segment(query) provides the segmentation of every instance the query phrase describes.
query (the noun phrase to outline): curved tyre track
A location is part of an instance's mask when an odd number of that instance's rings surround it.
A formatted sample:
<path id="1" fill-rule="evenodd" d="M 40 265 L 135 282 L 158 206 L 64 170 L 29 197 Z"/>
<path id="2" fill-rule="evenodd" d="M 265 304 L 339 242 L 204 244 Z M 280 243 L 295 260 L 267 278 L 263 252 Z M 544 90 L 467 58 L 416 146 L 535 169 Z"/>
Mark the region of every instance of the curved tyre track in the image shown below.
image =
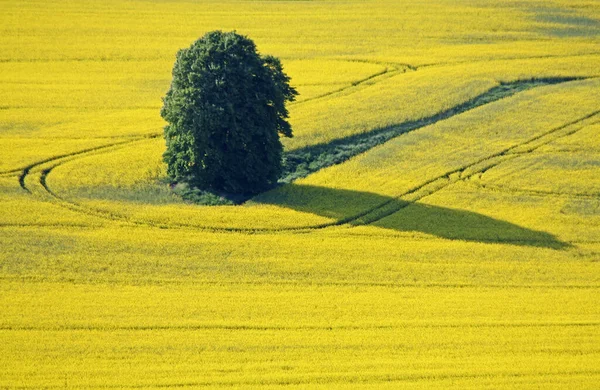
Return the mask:
<path id="1" fill-rule="evenodd" d="M 57 204 L 68 209 L 85 214 L 99 217 L 113 221 L 117 221 L 137 225 L 144 224 L 129 220 L 125 217 L 102 210 L 92 210 L 62 197 L 57 194 L 48 187 L 46 183 L 46 178 L 49 172 L 61 165 L 81 157 L 90 155 L 107 153 L 140 142 L 148 141 L 158 138 L 161 134 L 151 134 L 145 136 L 86 149 L 75 152 L 49 158 L 33 163 L 23 168 L 18 178 L 20 187 L 29 194 L 34 195 L 34 192 L 28 186 L 26 180 L 34 173 L 40 173 L 39 181 L 37 182 L 41 187 L 44 193 L 48 195 Z"/>
<path id="2" fill-rule="evenodd" d="M 294 106 L 334 96 L 353 89 L 357 90 L 364 85 L 372 85 L 381 82 L 398 74 L 405 73 L 408 71 L 415 71 L 419 68 L 409 64 L 395 63 L 385 63 L 373 61 L 361 60 L 344 60 L 347 62 L 355 62 L 378 65 L 384 66 L 383 70 L 356 81 L 351 82 L 350 84 L 341 88 L 331 91 L 309 98 L 295 102 L 290 103 L 289 106 Z"/>
<path id="3" fill-rule="evenodd" d="M 362 79 L 354 81 L 346 86 L 305 100 L 294 102 L 290 105 L 301 105 L 308 102 L 321 99 L 339 94 L 352 89 L 357 89 L 365 84 L 370 85 L 374 85 L 398 74 L 405 73 L 408 71 L 416 71 L 418 68 L 409 64 L 399 63 L 386 63 L 382 62 L 357 59 L 349 59 L 341 61 L 346 62 L 356 62 L 384 66 L 383 70 L 370 75 Z M 162 133 L 152 133 L 145 135 L 126 135 L 107 138 L 128 139 L 128 141 L 123 141 L 92 148 L 83 149 L 79 151 L 50 157 L 46 159 L 40 160 L 23 167 L 0 171 L 0 177 L 26 176 L 30 170 L 42 164 L 62 159 L 67 157 L 82 156 L 88 153 L 103 149 L 109 147 L 148 138 L 156 138 L 162 135 Z M 22 183 L 21 177 L 19 180 Z M 27 171 L 24 175 L 22 174 Z"/>
<path id="4" fill-rule="evenodd" d="M 10 177 L 18 175 L 18 180 L 21 188 L 27 192 L 32 193 L 25 183 L 25 178 L 37 168 L 51 162 L 65 160 L 63 163 L 70 159 L 83 156 L 95 152 L 126 145 L 132 143 L 137 142 L 141 140 L 154 139 L 161 135 L 157 133 L 141 136 L 135 138 L 94 147 L 80 150 L 75 152 L 59 155 L 40 160 L 23 167 L 1 172 L 0 173 L 0 177 Z"/>
<path id="5" fill-rule="evenodd" d="M 386 79 L 401 73 L 405 73 L 409 70 L 414 72 L 418 68 L 409 64 L 399 63 L 388 63 L 358 59 L 349 59 L 342 62 L 356 62 L 383 66 L 384 70 L 370 75 L 362 79 L 353 82 L 342 88 L 301 101 L 293 102 L 292 105 L 301 105 L 307 102 L 320 99 L 341 93 L 351 89 L 356 89 L 366 83 L 373 85 L 383 81 Z M 11 177 L 17 175 L 23 176 L 23 172 L 27 172 L 24 176 L 28 175 L 28 171 L 42 164 L 63 159 L 67 157 L 82 156 L 88 153 L 129 142 L 134 142 L 141 139 L 152 138 L 156 138 L 162 135 L 162 133 L 152 133 L 144 135 L 126 135 L 107 138 L 126 139 L 128 140 L 80 150 L 76 152 L 59 155 L 40 160 L 23 167 L 0 171 L 0 177 Z"/>
<path id="6" fill-rule="evenodd" d="M 563 125 L 499 152 L 457 169 L 448 172 L 408 191 L 359 215 L 348 218 L 345 222 L 359 225 L 372 224 L 402 209 L 459 181 L 463 181 L 482 174 L 486 171 L 507 161 L 532 152 L 541 147 L 553 141 L 573 134 L 590 124 L 598 123 L 595 117 L 600 114 L 600 109 L 590 114 Z M 406 203 L 397 203 L 401 200 Z M 593 118 L 589 123 L 585 122 Z"/>
<path id="7" fill-rule="evenodd" d="M 600 110 L 584 117 L 534 137 L 526 141 L 454 170 L 445 173 L 392 198 L 376 206 L 349 217 L 322 224 L 273 228 L 246 228 L 202 226 L 174 223 L 164 223 L 141 219 L 133 219 L 125 215 L 86 206 L 61 196 L 48 187 L 47 178 L 54 168 L 77 158 L 94 153 L 106 153 L 133 143 L 160 137 L 158 133 L 108 144 L 42 160 L 25 167 L 20 171 L 19 182 L 22 188 L 29 193 L 33 192 L 27 187 L 26 178 L 33 172 L 41 172 L 39 183 L 45 193 L 51 197 L 56 203 L 71 210 L 117 222 L 132 225 L 165 228 L 203 230 L 225 232 L 266 232 L 270 233 L 295 231 L 302 232 L 344 225 L 354 226 L 372 224 L 445 187 L 460 180 L 465 180 L 482 173 L 509 158 L 514 158 L 520 154 L 530 152 L 555 139 L 572 134 L 580 129 L 568 130 L 573 126 L 583 122 L 599 114 Z M 524 90 L 538 86 L 576 80 L 576 78 L 550 79 L 545 83 L 533 85 L 499 97 L 495 96 L 496 91 L 489 96 L 492 90 L 448 110 L 417 122 L 409 131 L 415 130 L 449 118 Z M 401 131 L 397 136 L 407 131 Z M 389 137 L 385 142 L 395 137 Z M 14 170 L 10 173 L 19 172 Z"/>
<path id="8" fill-rule="evenodd" d="M 505 161 L 533 151 L 544 145 L 557 139 L 573 134 L 585 126 L 585 122 L 600 114 L 600 110 L 534 137 L 528 140 L 469 164 L 445 173 L 373 207 L 355 215 L 332 222 L 314 225 L 273 228 L 246 228 L 203 226 L 173 223 L 164 223 L 141 219 L 132 219 L 127 216 L 100 209 L 88 207 L 63 197 L 56 193 L 48 186 L 47 178 L 53 169 L 73 159 L 93 152 L 106 153 L 116 148 L 124 147 L 134 142 L 157 138 L 158 134 L 147 137 L 115 143 L 41 161 L 25 168 L 20 178 L 24 189 L 30 192 L 25 183 L 25 178 L 33 170 L 50 162 L 56 162 L 51 166 L 42 169 L 39 183 L 46 193 L 61 205 L 72 210 L 125 224 L 151 227 L 202 230 L 222 232 L 263 232 L 268 233 L 296 231 L 303 232 L 337 226 L 346 225 L 366 225 L 374 223 L 458 181 L 472 178 Z"/>
<path id="9" fill-rule="evenodd" d="M 476 186 L 483 189 L 514 194 L 525 194 L 533 196 L 545 197 L 550 196 L 556 197 L 573 198 L 596 200 L 600 199 L 600 193 L 596 195 L 583 193 L 571 192 L 559 192 L 521 188 L 514 188 L 506 186 L 489 183 L 483 183 L 481 180 L 481 175 L 474 176 Z"/>

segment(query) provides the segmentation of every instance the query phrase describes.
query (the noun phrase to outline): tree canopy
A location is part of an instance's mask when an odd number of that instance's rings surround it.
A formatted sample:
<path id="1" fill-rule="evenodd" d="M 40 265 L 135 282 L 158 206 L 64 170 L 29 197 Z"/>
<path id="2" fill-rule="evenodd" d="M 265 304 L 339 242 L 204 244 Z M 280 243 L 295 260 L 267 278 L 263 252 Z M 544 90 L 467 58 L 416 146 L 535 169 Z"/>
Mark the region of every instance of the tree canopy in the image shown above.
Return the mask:
<path id="1" fill-rule="evenodd" d="M 279 136 L 292 137 L 292 130 L 287 118 L 286 102 L 293 101 L 298 92 L 289 85 L 290 78 L 284 73 L 281 62 L 273 56 L 260 56 L 252 40 L 235 32 L 212 31 L 208 33 L 188 47 L 178 52 L 174 66 L 171 86 L 163 100 L 161 115 L 167 122 L 164 132 L 167 149 L 163 157 L 168 167 L 168 173 L 173 181 L 191 183 L 201 189 L 234 193 L 256 193 L 267 189 L 276 182 L 281 172 L 283 146 Z"/>

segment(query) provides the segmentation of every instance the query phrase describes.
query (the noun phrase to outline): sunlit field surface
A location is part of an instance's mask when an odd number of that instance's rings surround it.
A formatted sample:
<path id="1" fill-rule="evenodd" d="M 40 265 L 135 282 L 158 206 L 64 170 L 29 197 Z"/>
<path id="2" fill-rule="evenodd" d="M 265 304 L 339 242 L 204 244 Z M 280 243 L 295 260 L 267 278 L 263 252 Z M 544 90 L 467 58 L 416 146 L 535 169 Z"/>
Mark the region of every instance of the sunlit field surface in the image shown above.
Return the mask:
<path id="1" fill-rule="evenodd" d="M 87 388 L 262 388 L 284 389 L 491 388 L 595 389 L 600 381 L 600 3 L 596 0 L 266 1 L 50 1 L 0 1 L 0 389 Z M 350 159 L 259 195 L 239 206 L 199 206 L 181 200 L 166 185 L 160 110 L 177 51 L 214 29 L 235 30 L 254 39 L 261 53 L 278 56 L 301 95 L 289 106 L 294 138 L 283 140 L 289 152 L 418 123 L 424 123 Z M 507 85 L 534 79 L 548 82 L 463 110 L 460 108 Z"/>

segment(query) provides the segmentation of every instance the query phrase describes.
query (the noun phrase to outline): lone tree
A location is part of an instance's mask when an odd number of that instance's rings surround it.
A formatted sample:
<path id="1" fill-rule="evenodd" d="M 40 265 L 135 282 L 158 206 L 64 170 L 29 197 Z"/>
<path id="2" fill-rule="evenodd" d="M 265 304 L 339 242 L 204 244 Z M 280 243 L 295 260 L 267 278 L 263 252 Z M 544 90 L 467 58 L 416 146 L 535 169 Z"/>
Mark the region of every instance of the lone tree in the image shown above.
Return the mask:
<path id="1" fill-rule="evenodd" d="M 257 193 L 270 187 L 277 181 L 282 169 L 282 145 L 278 136 L 292 137 L 292 129 L 287 121 L 288 113 L 285 103 L 294 100 L 298 92 L 288 84 L 290 79 L 284 72 L 280 62 L 276 57 L 259 55 L 253 40 L 233 32 L 212 31 L 208 33 L 187 48 L 179 51 L 173 69 L 173 79 L 169 90 L 163 100 L 164 104 L 160 114 L 168 123 L 164 130 L 167 148 L 162 158 L 167 163 L 169 177 L 176 182 L 188 182 L 203 190 L 241 194 Z"/>

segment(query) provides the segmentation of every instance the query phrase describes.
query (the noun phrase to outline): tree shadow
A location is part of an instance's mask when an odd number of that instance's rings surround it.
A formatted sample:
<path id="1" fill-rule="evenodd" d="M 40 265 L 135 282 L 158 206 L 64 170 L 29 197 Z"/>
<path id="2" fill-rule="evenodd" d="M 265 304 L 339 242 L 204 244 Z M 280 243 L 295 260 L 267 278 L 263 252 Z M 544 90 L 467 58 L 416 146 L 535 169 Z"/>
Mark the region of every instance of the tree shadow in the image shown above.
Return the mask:
<path id="1" fill-rule="evenodd" d="M 469 211 L 448 208 L 404 201 L 374 193 L 297 184 L 288 184 L 255 197 L 252 201 L 256 203 L 270 204 L 319 215 L 357 226 L 365 224 L 402 232 L 420 232 L 447 239 L 487 243 L 504 243 L 513 245 L 562 249 L 569 248 L 570 244 L 561 241 L 551 234 L 522 227 L 512 223 Z"/>

